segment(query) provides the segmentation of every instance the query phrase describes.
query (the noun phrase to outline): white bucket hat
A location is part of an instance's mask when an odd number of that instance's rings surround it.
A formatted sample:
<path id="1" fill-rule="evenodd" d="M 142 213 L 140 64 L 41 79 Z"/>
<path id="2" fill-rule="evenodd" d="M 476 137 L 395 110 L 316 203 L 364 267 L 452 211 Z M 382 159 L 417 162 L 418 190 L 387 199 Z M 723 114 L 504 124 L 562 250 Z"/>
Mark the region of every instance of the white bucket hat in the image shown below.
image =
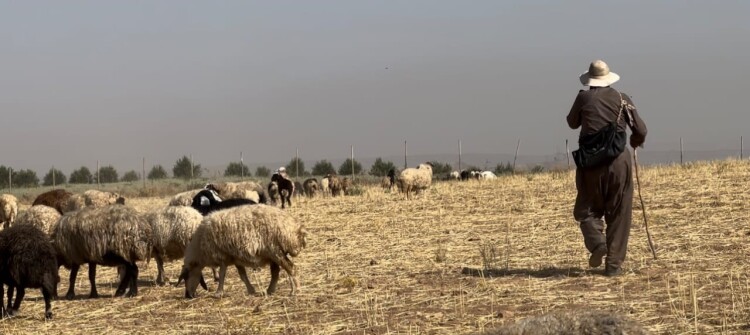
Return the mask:
<path id="1" fill-rule="evenodd" d="M 580 75 L 579 79 L 584 86 L 599 87 L 606 87 L 616 82 L 621 78 L 618 74 L 611 72 L 607 64 L 601 60 L 595 60 L 590 65 L 588 71 Z"/>

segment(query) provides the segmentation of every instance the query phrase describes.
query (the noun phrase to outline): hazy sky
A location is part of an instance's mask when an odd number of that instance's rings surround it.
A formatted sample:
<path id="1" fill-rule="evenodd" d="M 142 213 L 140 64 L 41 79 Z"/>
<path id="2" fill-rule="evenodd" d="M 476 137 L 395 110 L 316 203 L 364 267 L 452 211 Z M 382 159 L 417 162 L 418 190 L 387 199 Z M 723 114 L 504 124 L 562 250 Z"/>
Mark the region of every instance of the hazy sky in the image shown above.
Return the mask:
<path id="1" fill-rule="evenodd" d="M 120 170 L 139 169 L 141 157 L 169 168 L 182 154 L 191 154 L 203 165 L 219 165 L 236 159 L 243 150 L 246 162 L 287 161 L 298 147 L 305 161 L 344 158 L 353 143 L 358 157 L 399 155 L 408 139 L 410 154 L 453 153 L 460 137 L 467 153 L 512 153 L 519 137 L 525 154 L 550 154 L 561 149 L 566 138 L 574 143 L 578 133 L 568 129 L 564 119 L 580 86 L 577 78 L 595 58 L 603 58 L 622 78 L 616 87 L 631 95 L 650 129 L 646 150 L 675 149 L 681 135 L 690 149 L 734 148 L 740 135 L 750 135 L 750 85 L 750 3 L 738 1 L 620 1 L 616 2 L 508 1 L 177 1 L 0 1 L 0 164 L 43 171 L 53 164 L 67 173 L 80 165 L 113 164 Z"/>

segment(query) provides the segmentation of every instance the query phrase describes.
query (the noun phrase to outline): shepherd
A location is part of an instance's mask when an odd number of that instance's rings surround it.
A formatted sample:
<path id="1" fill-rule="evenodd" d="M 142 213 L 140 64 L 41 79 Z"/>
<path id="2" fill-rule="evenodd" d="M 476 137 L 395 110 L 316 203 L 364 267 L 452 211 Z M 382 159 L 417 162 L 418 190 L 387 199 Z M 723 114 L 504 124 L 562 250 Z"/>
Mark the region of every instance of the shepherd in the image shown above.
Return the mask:
<path id="1" fill-rule="evenodd" d="M 600 267 L 606 255 L 605 276 L 621 276 L 623 262 L 625 261 L 632 218 L 632 209 L 634 185 L 633 180 L 633 164 L 630 151 L 626 146 L 626 130 L 629 125 L 631 132 L 629 142 L 632 149 L 642 146 L 645 141 L 647 130 L 645 123 L 640 117 L 630 97 L 610 87 L 621 78 L 609 69 L 608 65 L 600 59 L 590 63 L 589 70 L 579 77 L 582 84 L 590 90 L 580 90 L 567 117 L 568 125 L 573 129 L 581 128 L 579 138 L 579 149 L 572 153 L 576 164 L 576 180 L 577 196 L 574 207 L 574 219 L 579 222 L 585 246 L 591 254 L 589 260 L 590 268 Z"/>

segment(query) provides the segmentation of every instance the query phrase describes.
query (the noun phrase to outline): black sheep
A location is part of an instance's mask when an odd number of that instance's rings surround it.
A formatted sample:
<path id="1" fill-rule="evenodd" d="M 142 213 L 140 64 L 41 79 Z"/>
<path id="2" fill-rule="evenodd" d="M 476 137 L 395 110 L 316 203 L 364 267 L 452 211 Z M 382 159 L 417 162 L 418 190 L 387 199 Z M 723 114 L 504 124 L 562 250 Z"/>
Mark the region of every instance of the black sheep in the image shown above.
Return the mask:
<path id="1" fill-rule="evenodd" d="M 276 182 L 278 186 L 278 192 L 281 198 L 282 209 L 285 208 L 285 203 L 288 203 L 291 207 L 291 198 L 294 193 L 295 188 L 295 184 L 290 180 L 278 174 L 274 174 L 271 179 L 271 183 Z M 269 184 L 269 193 L 271 193 L 271 184 Z"/>
<path id="2" fill-rule="evenodd" d="M 204 216 L 205 216 L 214 211 L 245 205 L 255 205 L 256 203 L 249 199 L 238 198 L 236 199 L 229 199 L 219 202 L 212 203 L 206 206 L 192 206 L 197 210 Z"/>
<path id="3" fill-rule="evenodd" d="M 25 294 L 25 288 L 41 288 L 45 304 L 45 319 L 52 319 L 51 300 L 56 294 L 56 290 L 59 280 L 58 267 L 54 248 L 47 235 L 37 228 L 31 225 L 15 225 L 0 232 L 0 317 L 5 314 L 12 316 L 17 314 Z M 8 286 L 8 300 L 7 311 L 4 311 L 3 293 L 3 284 Z M 17 294 L 15 302 L 11 303 L 13 298 L 14 288 Z"/>

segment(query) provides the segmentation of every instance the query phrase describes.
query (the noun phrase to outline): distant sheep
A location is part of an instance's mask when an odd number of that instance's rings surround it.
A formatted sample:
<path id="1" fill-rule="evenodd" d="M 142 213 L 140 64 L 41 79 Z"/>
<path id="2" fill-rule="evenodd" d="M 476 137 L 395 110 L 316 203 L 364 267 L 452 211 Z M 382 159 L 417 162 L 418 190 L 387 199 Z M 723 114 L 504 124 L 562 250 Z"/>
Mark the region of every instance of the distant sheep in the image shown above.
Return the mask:
<path id="1" fill-rule="evenodd" d="M 16 218 L 18 213 L 18 199 L 14 196 L 10 194 L 0 194 L 0 223 L 4 223 L 4 228 L 9 228 Z"/>
<path id="2" fill-rule="evenodd" d="M 63 189 L 54 189 L 49 191 L 48 191 L 41 194 L 36 197 L 32 205 L 32 206 L 43 205 L 48 206 L 57 210 L 59 214 L 64 214 L 66 206 L 68 205 L 68 202 L 73 193 L 67 191 Z"/>
<path id="3" fill-rule="evenodd" d="M 146 214 L 146 219 L 151 227 L 152 241 L 152 253 L 156 261 L 158 274 L 157 273 L 156 284 L 161 285 L 165 284 L 163 262 L 184 258 L 185 247 L 189 244 L 194 232 L 203 219 L 202 214 L 190 207 L 182 206 L 168 206 L 153 211 Z"/>
<path id="4" fill-rule="evenodd" d="M 222 199 L 236 199 L 241 198 L 253 200 L 256 203 L 268 203 L 268 194 L 260 184 L 252 181 L 244 181 L 242 182 L 231 182 L 212 184 Z"/>
<path id="5" fill-rule="evenodd" d="M 479 179 L 488 179 L 486 180 L 493 179 L 497 179 L 497 177 L 494 172 L 490 171 L 483 171 L 479 173 Z"/>
<path id="6" fill-rule="evenodd" d="M 75 281 L 80 265 L 88 263 L 91 288 L 90 298 L 98 297 L 95 281 L 96 271 L 96 265 L 113 266 L 124 266 L 124 274 L 114 296 L 122 296 L 129 287 L 129 291 L 126 296 L 131 297 L 138 294 L 137 279 L 139 271 L 136 262 L 146 259 L 151 247 L 151 241 L 152 235 L 151 228 L 144 215 L 127 206 L 117 204 L 98 208 L 89 207 L 63 215 L 54 230 L 51 237 L 58 256 L 58 264 L 70 269 L 69 289 L 65 297 L 72 300 L 75 296 Z"/>
<path id="7" fill-rule="evenodd" d="M 471 179 L 478 179 L 481 172 L 480 170 L 462 170 L 460 173 L 461 180 L 465 181 Z"/>
<path id="8" fill-rule="evenodd" d="M 281 196 L 279 191 L 278 184 L 277 182 L 273 181 L 269 183 L 268 187 L 268 191 L 270 202 L 274 205 L 279 202 Z"/>
<path id="9" fill-rule="evenodd" d="M 322 193 L 322 194 L 327 195 L 330 193 L 330 186 L 329 188 L 330 183 L 330 179 L 329 177 L 325 177 L 321 179 L 320 184 L 320 189 Z"/>
<path id="10" fill-rule="evenodd" d="M 26 288 L 40 288 L 44 299 L 45 307 L 45 319 L 52 319 L 51 299 L 55 296 L 57 285 L 59 281 L 58 266 L 54 248 L 46 234 L 32 225 L 15 225 L 0 232 L 0 319 L 4 314 L 3 309 L 5 305 L 3 301 L 3 284 L 8 286 L 8 309 L 5 313 L 12 317 L 17 314 L 24 296 Z M 16 301 L 12 303 L 14 290 L 16 294 Z"/>
<path id="11" fill-rule="evenodd" d="M 484 332 L 483 335 L 520 335 L 524 334 L 547 335 L 566 334 L 571 335 L 608 334 L 646 335 L 650 333 L 635 321 L 622 315 L 614 313 L 598 311 L 576 310 L 577 311 L 554 312 L 522 320 L 514 324 L 504 326 L 497 329 Z"/>
<path id="12" fill-rule="evenodd" d="M 36 205 L 29 208 L 21 214 L 18 217 L 15 223 L 17 225 L 31 225 L 37 227 L 50 237 L 55 226 L 61 217 L 61 216 L 57 209 L 44 205 Z"/>
<path id="13" fill-rule="evenodd" d="M 344 195 L 350 195 L 349 190 L 352 184 L 352 180 L 347 177 L 345 177 L 342 179 L 341 186 L 341 190 Z"/>
<path id="14" fill-rule="evenodd" d="M 335 197 L 336 196 L 342 195 L 343 191 L 343 187 L 341 179 L 338 178 L 338 176 L 329 174 L 327 177 L 329 180 L 329 186 L 331 193 L 331 195 Z"/>
<path id="15" fill-rule="evenodd" d="M 208 215 L 210 213 L 216 211 L 244 205 L 253 205 L 257 203 L 249 199 L 240 198 L 223 200 L 218 199 L 212 194 L 210 190 L 203 190 L 196 195 L 192 203 L 191 207 L 200 212 L 202 216 Z M 202 202 L 202 198 L 207 200 L 206 204 Z"/>
<path id="16" fill-rule="evenodd" d="M 301 183 L 297 181 L 292 182 L 294 183 L 293 195 L 296 196 L 303 196 L 305 195 L 305 191 L 303 187 L 302 183 Z"/>
<path id="17" fill-rule="evenodd" d="M 428 163 L 420 164 L 418 168 L 407 168 L 402 171 L 398 178 L 398 182 L 401 192 L 406 194 L 407 199 L 411 199 L 411 192 L 413 191 L 417 194 L 431 186 L 432 178 L 432 166 Z"/>
<path id="18" fill-rule="evenodd" d="M 458 171 L 452 171 L 449 176 L 449 179 L 452 180 L 460 180 L 461 178 L 460 172 Z"/>
<path id="19" fill-rule="evenodd" d="M 319 189 L 319 185 L 317 179 L 313 178 L 309 178 L 303 182 L 303 186 L 307 197 L 313 197 L 317 194 Z"/>
<path id="20" fill-rule="evenodd" d="M 390 191 L 393 185 L 389 177 L 386 176 L 381 179 L 381 183 L 380 184 L 383 189 L 387 191 Z"/>
<path id="21" fill-rule="evenodd" d="M 125 204 L 125 198 L 121 197 L 118 193 L 109 192 L 105 191 L 92 190 L 88 190 L 83 193 L 86 207 L 101 207 L 109 205 L 118 204 Z"/>
<path id="22" fill-rule="evenodd" d="M 291 198 L 294 193 L 295 187 L 294 183 L 290 180 L 284 177 L 279 174 L 274 174 L 271 179 L 272 183 L 276 182 L 278 189 L 278 193 L 281 199 L 281 209 L 285 208 L 287 202 L 291 207 Z M 269 184 L 269 195 L 271 192 L 271 184 Z"/>
<path id="23" fill-rule="evenodd" d="M 86 207 L 86 202 L 85 198 L 83 194 L 73 194 L 73 195 L 69 197 L 67 203 L 64 208 L 63 210 L 63 214 L 71 212 L 80 210 Z"/>
<path id="24" fill-rule="evenodd" d="M 191 206 L 194 196 L 203 189 L 195 189 L 188 191 L 179 193 L 173 196 L 169 203 L 169 206 Z"/>
<path id="25" fill-rule="evenodd" d="M 249 294 L 255 294 L 255 290 L 247 277 L 245 267 L 258 268 L 270 264 L 271 280 L 266 292 L 271 295 L 275 292 L 281 267 L 290 276 L 291 294 L 295 294 L 298 287 L 295 267 L 288 256 L 296 257 L 306 245 L 306 230 L 288 213 L 272 206 L 260 205 L 256 206 L 242 206 L 222 211 L 215 212 L 206 217 L 196 230 L 190 243 L 187 248 L 182 272 L 180 277 L 185 280 L 185 297 L 193 298 L 201 277 L 201 270 L 207 266 L 220 266 L 220 277 L 217 294 L 222 295 L 227 266 L 235 265 L 241 278 L 245 285 Z"/>

